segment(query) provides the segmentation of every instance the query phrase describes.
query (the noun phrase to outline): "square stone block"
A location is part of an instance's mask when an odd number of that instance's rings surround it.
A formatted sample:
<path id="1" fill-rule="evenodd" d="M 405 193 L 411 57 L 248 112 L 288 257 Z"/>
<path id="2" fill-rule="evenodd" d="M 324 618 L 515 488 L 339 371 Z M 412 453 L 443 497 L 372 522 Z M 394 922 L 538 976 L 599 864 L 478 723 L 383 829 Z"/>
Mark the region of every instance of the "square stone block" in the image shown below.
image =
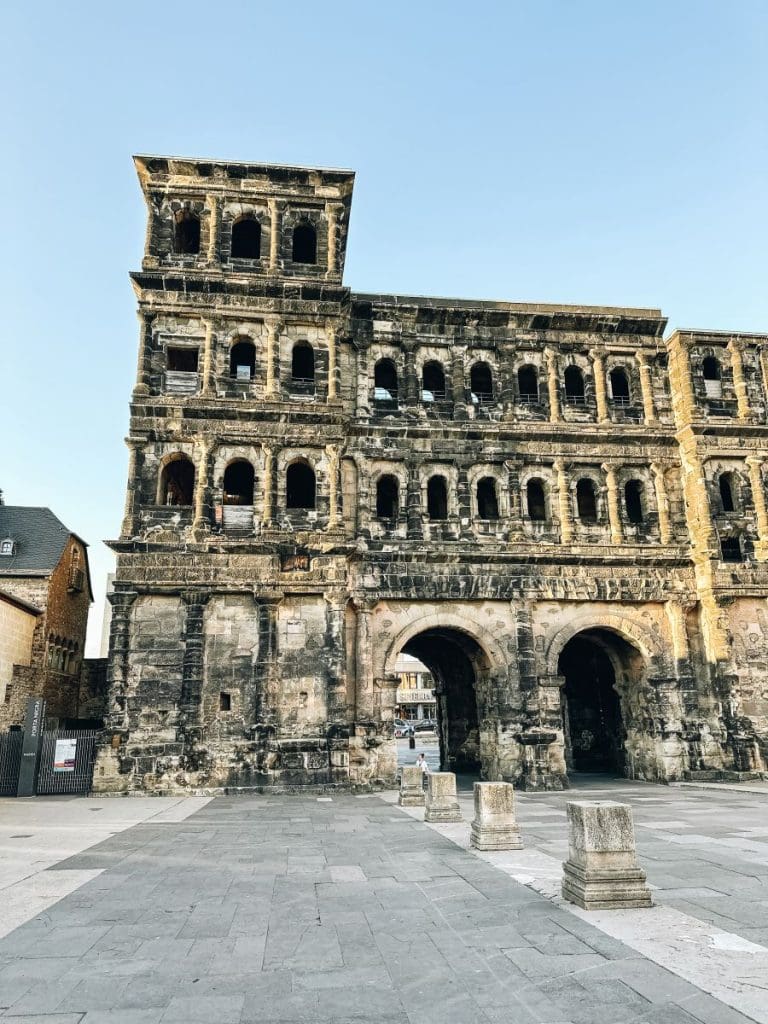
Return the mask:
<path id="1" fill-rule="evenodd" d="M 400 806 L 425 806 L 425 800 L 422 782 L 422 769 L 418 766 L 403 766 L 401 774 L 401 782 L 398 802 Z"/>
<path id="2" fill-rule="evenodd" d="M 428 775 L 428 788 L 426 797 L 425 816 L 425 821 L 432 822 L 461 822 L 462 818 L 457 796 L 455 774 L 448 772 L 439 772 Z"/>
<path id="3" fill-rule="evenodd" d="M 516 822 L 513 786 L 509 783 L 501 782 L 480 782 L 474 784 L 474 803 L 475 817 L 471 826 L 470 844 L 474 848 L 481 850 L 506 850 L 523 849 L 523 844 L 519 827 Z"/>

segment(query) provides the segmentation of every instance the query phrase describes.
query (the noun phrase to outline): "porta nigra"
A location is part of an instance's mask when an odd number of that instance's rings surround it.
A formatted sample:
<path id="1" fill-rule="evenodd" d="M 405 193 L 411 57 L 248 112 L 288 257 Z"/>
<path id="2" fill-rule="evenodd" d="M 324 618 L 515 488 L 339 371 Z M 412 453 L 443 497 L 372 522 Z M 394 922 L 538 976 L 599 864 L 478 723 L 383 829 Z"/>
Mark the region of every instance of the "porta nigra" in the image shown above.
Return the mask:
<path id="1" fill-rule="evenodd" d="M 108 719 L 93 781 L 96 790 L 191 791 L 391 784 L 396 772 L 394 663 L 403 650 L 420 658 L 435 676 L 442 765 L 530 789 L 564 788 L 571 770 L 607 770 L 638 780 L 741 777 L 765 771 L 768 754 L 768 514 L 766 507 L 768 336 L 681 330 L 665 335 L 666 318 L 656 309 L 548 305 L 353 293 L 342 283 L 354 174 L 347 171 L 139 156 L 135 162 L 149 212 L 142 270 L 131 275 L 139 306 L 139 366 L 131 401 L 127 501 L 119 539 L 110 645 Z"/>

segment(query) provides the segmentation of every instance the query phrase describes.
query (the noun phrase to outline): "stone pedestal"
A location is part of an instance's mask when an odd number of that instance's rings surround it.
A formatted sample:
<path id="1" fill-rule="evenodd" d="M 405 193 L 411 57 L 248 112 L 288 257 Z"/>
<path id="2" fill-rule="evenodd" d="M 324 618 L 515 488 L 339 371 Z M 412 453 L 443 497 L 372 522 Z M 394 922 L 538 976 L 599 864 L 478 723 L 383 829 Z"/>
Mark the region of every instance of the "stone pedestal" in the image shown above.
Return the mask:
<path id="1" fill-rule="evenodd" d="M 473 848 L 486 851 L 493 850 L 515 850 L 523 848 L 523 843 L 515 817 L 514 788 L 510 783 L 500 782 L 479 782 L 474 784 L 474 801 L 475 817 L 471 826 L 470 844 Z"/>
<path id="2" fill-rule="evenodd" d="M 399 806 L 425 806 L 425 797 L 422 785 L 422 769 L 418 766 L 406 766 L 402 768 L 400 789 L 398 802 Z"/>
<path id="3" fill-rule="evenodd" d="M 457 797 L 455 773 L 441 772 L 428 775 L 428 788 L 426 797 L 425 822 L 462 822 L 462 818 Z"/>
<path id="4" fill-rule="evenodd" d="M 562 894 L 565 899 L 586 910 L 643 908 L 652 906 L 650 890 L 646 884 L 646 874 L 637 864 L 631 806 L 612 801 L 590 802 L 568 802 L 567 807 L 569 831 L 569 856 L 564 865 Z"/>

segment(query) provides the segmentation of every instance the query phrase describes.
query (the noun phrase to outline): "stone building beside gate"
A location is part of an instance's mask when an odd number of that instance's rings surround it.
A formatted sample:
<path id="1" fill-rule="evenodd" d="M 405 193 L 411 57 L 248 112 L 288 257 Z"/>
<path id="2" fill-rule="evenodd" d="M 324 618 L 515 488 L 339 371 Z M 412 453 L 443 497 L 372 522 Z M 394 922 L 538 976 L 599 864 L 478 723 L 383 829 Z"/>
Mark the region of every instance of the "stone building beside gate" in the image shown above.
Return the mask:
<path id="1" fill-rule="evenodd" d="M 535 788 L 562 787 L 570 769 L 611 769 L 633 778 L 655 780 L 762 772 L 768 755 L 768 524 L 765 459 L 768 434 L 768 336 L 682 330 L 665 337 L 666 320 L 658 310 L 473 301 L 352 293 L 342 282 L 353 182 L 352 172 L 142 156 L 135 161 L 149 213 L 142 271 L 132 274 L 140 320 L 138 372 L 131 405 L 127 503 L 119 539 L 110 646 L 110 709 L 94 782 L 98 790 L 174 790 L 389 783 L 397 766 L 392 724 L 400 652 L 424 661 L 436 681 L 443 766 Z"/>

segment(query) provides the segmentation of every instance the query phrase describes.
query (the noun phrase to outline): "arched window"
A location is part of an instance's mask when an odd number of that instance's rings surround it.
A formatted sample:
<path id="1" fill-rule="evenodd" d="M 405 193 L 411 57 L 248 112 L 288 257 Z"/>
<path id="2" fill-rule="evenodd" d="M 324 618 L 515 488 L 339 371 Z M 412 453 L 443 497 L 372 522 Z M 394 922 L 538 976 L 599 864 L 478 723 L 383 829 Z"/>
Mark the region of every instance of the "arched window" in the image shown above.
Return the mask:
<path id="1" fill-rule="evenodd" d="M 729 472 L 725 472 L 720 475 L 719 482 L 719 487 L 722 510 L 724 512 L 734 512 L 736 507 L 735 500 L 735 490 L 733 474 Z"/>
<path id="2" fill-rule="evenodd" d="M 448 516 L 447 487 L 446 481 L 444 477 L 437 475 L 430 478 L 428 482 L 427 493 L 428 517 L 433 520 L 446 520 Z"/>
<path id="3" fill-rule="evenodd" d="M 644 490 L 642 482 L 638 480 L 634 479 L 626 482 L 624 490 L 625 498 L 625 504 L 628 521 L 633 524 L 641 524 L 644 520 L 644 510 L 643 506 Z"/>
<path id="4" fill-rule="evenodd" d="M 313 264 L 317 263 L 317 238 L 315 228 L 309 223 L 304 222 L 294 228 L 292 240 L 292 259 L 294 263 Z"/>
<path id="5" fill-rule="evenodd" d="M 190 210 L 181 210 L 176 214 L 174 236 L 174 254 L 197 254 L 200 250 L 200 221 Z"/>
<path id="6" fill-rule="evenodd" d="M 478 480 L 476 493 L 477 503 L 478 517 L 483 520 L 498 520 L 499 516 L 499 508 L 497 492 L 496 481 L 493 477 L 485 477 Z"/>
<path id="7" fill-rule="evenodd" d="M 706 356 L 702 362 L 702 372 L 704 380 L 705 394 L 707 398 L 714 399 L 718 399 L 722 398 L 722 375 L 720 362 L 713 356 Z"/>
<path id="8" fill-rule="evenodd" d="M 714 381 L 720 381 L 722 376 L 720 363 L 716 357 L 712 356 L 707 356 L 703 359 L 702 366 L 703 376 L 705 380 Z"/>
<path id="9" fill-rule="evenodd" d="M 393 401 L 397 398 L 398 386 L 397 370 L 394 362 L 388 358 L 381 358 L 374 366 L 374 399 L 381 401 Z"/>
<path id="10" fill-rule="evenodd" d="M 293 382 L 303 384 L 313 384 L 315 379 L 315 367 L 314 352 L 311 345 L 306 341 L 299 341 L 294 346 L 292 352 L 291 373 Z"/>
<path id="11" fill-rule="evenodd" d="M 445 376 L 443 368 L 439 362 L 435 361 L 429 361 L 424 366 L 422 372 L 422 397 L 424 401 L 433 401 L 445 398 L 446 393 L 445 382 Z"/>
<path id="12" fill-rule="evenodd" d="M 517 374 L 519 399 L 522 404 L 535 404 L 539 402 L 539 392 L 538 375 L 536 367 L 532 365 L 526 365 L 519 368 Z"/>
<path id="13" fill-rule="evenodd" d="M 611 397 L 615 405 L 624 406 L 629 406 L 631 398 L 628 376 L 626 370 L 622 367 L 616 367 L 610 371 L 609 378 L 610 383 Z"/>
<path id="14" fill-rule="evenodd" d="M 254 494 L 254 469 L 250 462 L 241 459 L 231 462 L 225 470 L 223 482 L 223 505 L 229 505 L 252 506 Z"/>
<path id="15" fill-rule="evenodd" d="M 251 216 L 245 216 L 233 223 L 231 241 L 231 254 L 232 258 L 259 259 L 261 254 L 261 226 L 258 220 Z"/>
<path id="16" fill-rule="evenodd" d="M 386 475 L 379 478 L 376 488 L 376 518 L 387 520 L 396 520 L 399 512 L 399 483 L 396 477 L 392 475 Z"/>
<path id="17" fill-rule="evenodd" d="M 531 479 L 527 482 L 526 489 L 526 494 L 528 514 L 529 518 L 534 521 L 546 521 L 547 517 L 546 506 L 545 491 L 543 481 L 539 479 Z"/>
<path id="18" fill-rule="evenodd" d="M 292 463 L 288 468 L 286 475 L 286 504 L 288 509 L 314 509 L 316 505 L 316 482 L 315 475 L 312 469 L 307 463 L 300 461 Z"/>
<path id="19" fill-rule="evenodd" d="M 470 389 L 474 399 L 481 403 L 484 401 L 491 401 L 493 398 L 493 379 L 491 367 L 486 362 L 478 362 L 471 367 L 470 376 Z"/>
<path id="20" fill-rule="evenodd" d="M 593 524 L 597 522 L 597 500 L 595 484 L 590 478 L 583 478 L 578 481 L 576 491 L 578 515 L 580 520 L 584 523 Z"/>
<path id="21" fill-rule="evenodd" d="M 564 375 L 564 383 L 566 403 L 574 405 L 581 405 L 585 404 L 585 388 L 583 375 L 581 370 L 578 366 L 571 364 L 565 368 Z"/>
<path id="22" fill-rule="evenodd" d="M 180 455 L 166 462 L 161 472 L 159 499 L 161 505 L 180 506 L 189 506 L 193 504 L 195 472 L 194 466 L 190 459 L 185 456 Z"/>
<path id="23" fill-rule="evenodd" d="M 242 340 L 235 343 L 230 350 L 230 376 L 239 380 L 251 380 L 255 373 L 255 346 L 250 340 Z"/>

